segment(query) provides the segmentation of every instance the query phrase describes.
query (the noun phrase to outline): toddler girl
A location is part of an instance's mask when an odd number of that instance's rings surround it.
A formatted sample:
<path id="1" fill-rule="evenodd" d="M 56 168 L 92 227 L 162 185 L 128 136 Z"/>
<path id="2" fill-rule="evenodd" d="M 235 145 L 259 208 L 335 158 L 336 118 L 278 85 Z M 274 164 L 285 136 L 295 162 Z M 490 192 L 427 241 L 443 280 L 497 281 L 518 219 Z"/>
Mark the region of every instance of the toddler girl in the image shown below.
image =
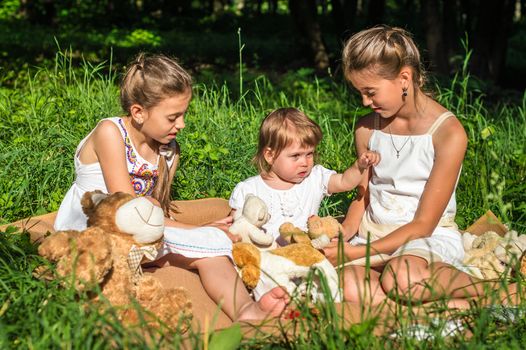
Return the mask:
<path id="1" fill-rule="evenodd" d="M 60 207 L 55 224 L 55 230 L 73 229 L 80 230 L 86 228 L 86 218 L 80 206 L 80 199 L 85 191 L 101 190 L 106 193 L 125 192 L 137 196 L 146 196 L 163 209 L 166 217 L 165 241 L 160 256 L 164 255 L 160 263 L 168 262 L 189 269 L 197 269 L 205 290 L 216 303 L 222 302 L 222 308 L 231 319 L 263 319 L 267 314 L 276 315 L 283 310 L 288 298 L 282 289 L 277 288 L 268 293 L 257 304 L 252 300 L 239 278 L 230 260 L 232 243 L 226 234 L 228 221 L 217 221 L 202 227 L 170 219 L 170 190 L 179 157 L 179 148 L 175 140 L 177 135 L 185 126 L 184 117 L 192 97 L 191 76 L 173 60 L 163 55 L 149 56 L 141 54 L 130 64 L 121 84 L 120 101 L 126 116 L 104 119 L 80 143 L 75 154 L 76 180 L 66 195 Z M 214 208 L 202 208 L 196 212 L 208 212 Z"/>
<path id="2" fill-rule="evenodd" d="M 308 217 L 317 215 L 321 202 L 324 197 L 333 193 L 353 190 L 361 180 L 366 169 L 372 165 L 376 165 L 379 160 L 378 153 L 364 149 L 356 162 L 341 175 L 320 165 L 314 165 L 315 148 L 322 139 L 322 133 L 320 127 L 303 113 L 296 108 L 280 108 L 267 115 L 261 125 L 259 132 L 258 150 L 254 160 L 260 174 L 245 180 L 236 185 L 230 198 L 229 204 L 235 210 L 242 209 L 246 194 L 254 194 L 263 200 L 268 207 L 270 214 L 270 220 L 262 227 L 282 245 L 287 243 L 279 239 L 279 226 L 285 222 L 290 222 L 301 229 L 305 229 Z"/>

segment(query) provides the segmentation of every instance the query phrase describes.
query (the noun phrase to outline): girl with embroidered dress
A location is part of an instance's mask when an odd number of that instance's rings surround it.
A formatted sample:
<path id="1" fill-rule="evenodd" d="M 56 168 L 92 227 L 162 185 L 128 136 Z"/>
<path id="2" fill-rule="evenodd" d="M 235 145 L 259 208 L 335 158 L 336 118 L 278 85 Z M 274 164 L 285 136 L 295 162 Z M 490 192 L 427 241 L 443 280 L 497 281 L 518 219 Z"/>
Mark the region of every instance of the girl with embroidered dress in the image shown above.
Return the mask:
<path id="1" fill-rule="evenodd" d="M 285 222 L 291 222 L 297 227 L 305 230 L 308 218 L 313 215 L 317 215 L 321 202 L 324 197 L 334 193 L 353 190 L 360 181 L 365 171 L 370 166 L 378 164 L 379 160 L 378 153 L 371 151 L 364 151 L 356 162 L 342 174 L 338 174 L 334 171 L 314 164 L 315 149 L 322 138 L 322 132 L 318 124 L 296 108 L 279 108 L 266 116 L 262 122 L 259 132 L 258 150 L 253 160 L 259 171 L 259 175 L 251 177 L 237 184 L 233 191 L 229 201 L 233 211 L 242 209 L 247 194 L 256 195 L 264 201 L 269 209 L 270 219 L 263 227 L 281 246 L 287 243 L 279 239 L 279 226 Z"/>
<path id="2" fill-rule="evenodd" d="M 351 203 L 343 224 L 345 261 L 355 261 L 364 257 L 368 247 L 371 255 L 380 254 L 389 255 L 379 267 L 369 270 L 362 266 L 350 264 L 344 269 L 344 300 L 377 304 L 385 300 L 388 294 L 394 292 L 402 298 L 425 301 L 444 296 L 459 298 L 483 294 L 488 285 L 480 283 L 461 270 L 464 253 L 461 236 L 454 221 L 456 209 L 455 190 L 467 145 L 467 136 L 459 120 L 449 111 L 422 91 L 424 76 L 419 52 L 409 33 L 401 29 L 379 26 L 357 33 L 348 40 L 343 51 L 344 75 L 360 93 L 364 105 L 373 111 L 358 121 L 356 128 L 355 139 L 358 155 L 372 149 L 380 153 L 382 161 L 377 167 L 366 169 L 357 199 Z M 334 264 L 339 262 L 337 241 L 322 250 Z M 462 299 L 453 299 L 450 303 L 464 308 L 468 303 Z"/>
<path id="3" fill-rule="evenodd" d="M 179 157 L 179 147 L 175 140 L 178 132 L 185 127 L 184 117 L 192 97 L 191 76 L 172 59 L 162 55 L 147 56 L 141 53 L 129 66 L 121 84 L 120 95 L 121 105 L 127 116 L 110 118 L 100 121 L 93 131 L 80 142 L 74 157 L 76 173 L 75 182 L 67 193 L 60 207 L 55 223 L 55 230 L 75 229 L 81 230 L 86 228 L 86 218 L 80 206 L 80 199 L 86 191 L 100 190 L 106 193 L 125 192 L 137 196 L 145 196 L 163 209 L 165 216 L 164 244 L 160 254 L 159 264 L 170 263 L 189 269 L 197 269 L 205 290 L 216 303 L 220 303 L 226 314 L 233 319 L 263 319 L 269 315 L 278 316 L 289 300 L 284 290 L 275 287 L 257 303 L 253 301 L 238 276 L 231 261 L 232 242 L 228 232 L 229 219 L 217 220 L 226 214 L 217 214 L 216 220 L 201 226 L 172 219 L 174 213 L 170 199 L 171 183 L 174 177 Z M 211 213 L 216 209 L 212 203 L 209 207 L 193 208 L 195 213 Z"/>

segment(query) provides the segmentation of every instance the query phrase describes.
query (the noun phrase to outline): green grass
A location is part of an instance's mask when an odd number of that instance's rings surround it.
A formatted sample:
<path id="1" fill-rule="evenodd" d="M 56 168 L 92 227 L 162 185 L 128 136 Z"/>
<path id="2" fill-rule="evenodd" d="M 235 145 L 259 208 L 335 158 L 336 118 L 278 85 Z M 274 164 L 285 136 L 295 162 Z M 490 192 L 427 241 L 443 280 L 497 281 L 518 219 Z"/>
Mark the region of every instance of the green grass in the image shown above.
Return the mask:
<path id="1" fill-rule="evenodd" d="M 73 155 L 78 142 L 103 118 L 118 115 L 120 111 L 117 99 L 116 72 L 109 62 L 94 65 L 87 62 L 75 63 L 68 52 L 58 52 L 53 65 L 11 72 L 0 79 L 0 179 L 0 222 L 5 223 L 28 216 L 56 210 L 74 178 Z M 320 124 L 325 135 L 319 150 L 319 162 L 329 168 L 342 171 L 354 161 L 353 132 L 356 119 L 367 112 L 345 86 L 328 78 L 316 78 L 311 70 L 303 69 L 283 76 L 277 84 L 262 76 L 243 83 L 244 94 L 240 99 L 234 91 L 240 91 L 239 86 L 202 84 L 198 78 L 192 103 L 187 115 L 187 127 L 178 137 L 182 150 L 181 164 L 173 189 L 175 199 L 191 199 L 213 196 L 228 197 L 237 182 L 257 172 L 249 163 L 256 148 L 257 131 L 262 118 L 272 109 L 284 106 L 299 107 Z M 180 339 L 164 332 L 157 343 L 148 343 L 138 329 L 123 328 L 111 314 L 100 315 L 91 307 L 82 307 L 87 297 L 59 287 L 57 282 L 43 283 L 32 276 L 33 269 L 43 263 L 25 235 L 0 234 L 0 348 L 55 348 L 160 347 L 177 346 Z M 489 208 L 504 221 L 520 232 L 526 233 L 526 95 L 519 105 L 498 104 L 487 107 L 483 96 L 472 90 L 468 73 L 464 70 L 449 85 L 437 87 L 436 98 L 457 115 L 468 132 L 469 144 L 457 192 L 458 211 L 457 222 L 464 228 Z M 332 305 L 324 305 L 318 322 L 312 316 L 299 321 L 300 332 L 293 338 L 269 338 L 262 340 L 243 340 L 242 346 L 248 348 L 416 348 L 438 347 L 473 348 L 523 348 L 526 343 L 525 320 L 512 323 L 500 321 L 480 307 L 459 315 L 471 328 L 471 338 L 465 333 L 449 338 L 438 337 L 423 342 L 407 335 L 414 318 L 397 318 L 390 327 L 391 332 L 398 329 L 405 335 L 394 340 L 386 335 L 373 337 L 370 332 L 377 325 L 375 319 L 350 327 L 342 325 Z M 353 197 L 353 193 L 332 196 L 323 203 L 322 214 L 342 215 Z M 195 347 L 202 347 L 202 335 L 188 333 Z"/>

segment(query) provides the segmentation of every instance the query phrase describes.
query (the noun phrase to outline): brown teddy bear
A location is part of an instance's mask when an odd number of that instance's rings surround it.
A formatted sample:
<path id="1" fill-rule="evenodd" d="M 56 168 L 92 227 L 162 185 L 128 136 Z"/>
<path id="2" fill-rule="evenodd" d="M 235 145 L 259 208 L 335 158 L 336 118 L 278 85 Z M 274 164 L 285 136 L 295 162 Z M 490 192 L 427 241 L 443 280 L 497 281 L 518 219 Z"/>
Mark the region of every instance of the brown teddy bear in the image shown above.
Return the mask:
<path id="1" fill-rule="evenodd" d="M 338 236 L 339 233 L 342 232 L 341 224 L 333 217 L 329 216 L 325 217 L 320 217 L 316 215 L 313 215 L 308 218 L 307 227 L 307 232 L 304 231 L 296 227 L 290 222 L 286 222 L 279 227 L 280 237 L 289 243 L 304 243 L 312 245 L 315 249 L 321 249 L 328 245 L 331 239 Z"/>
<path id="2" fill-rule="evenodd" d="M 141 316 L 132 304 L 132 300 L 136 300 L 146 311 L 142 317 L 151 325 L 157 325 L 159 321 L 175 329 L 184 317 L 191 318 L 191 305 L 185 288 L 165 289 L 156 278 L 142 274 L 140 264 L 144 256 L 153 261 L 157 253 L 157 248 L 154 244 L 160 245 L 164 229 L 164 218 L 162 210 L 143 197 L 136 198 L 129 194 L 119 193 L 107 195 L 98 191 L 85 193 L 81 201 L 83 209 L 88 217 L 88 228 L 83 231 L 62 231 L 52 234 L 43 241 L 38 250 L 39 254 L 56 264 L 55 277 L 63 277 L 63 284 L 72 283 L 78 291 L 100 283 L 102 295 L 114 306 L 119 308 L 119 318 L 127 324 L 137 324 Z M 184 321 L 180 326 L 182 331 L 187 330 Z M 36 271 L 42 276 L 43 268 Z"/>

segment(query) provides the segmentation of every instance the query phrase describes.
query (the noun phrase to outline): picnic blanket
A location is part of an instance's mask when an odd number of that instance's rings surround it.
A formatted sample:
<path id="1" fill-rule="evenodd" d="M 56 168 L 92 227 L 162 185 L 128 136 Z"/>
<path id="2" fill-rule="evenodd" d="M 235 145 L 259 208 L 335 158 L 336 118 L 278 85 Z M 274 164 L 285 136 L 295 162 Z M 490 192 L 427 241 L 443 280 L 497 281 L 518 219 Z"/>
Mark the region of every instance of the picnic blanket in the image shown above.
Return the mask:
<path id="1" fill-rule="evenodd" d="M 168 266 L 160 268 L 145 268 L 144 272 L 158 278 L 165 287 L 173 287 L 184 286 L 189 292 L 192 300 L 194 317 L 193 322 L 196 330 L 210 329 L 219 329 L 231 326 L 232 321 L 210 298 L 204 289 L 197 273 L 173 266 Z M 371 317 L 378 317 L 385 322 L 378 322 L 382 326 L 374 331 L 381 333 L 384 328 L 388 327 L 389 323 L 400 317 L 400 313 L 409 312 L 413 313 L 418 312 L 427 313 L 422 307 L 405 308 L 401 307 L 392 308 L 386 307 L 364 311 L 362 307 L 356 304 L 343 303 L 335 305 L 337 309 L 345 323 L 352 324 L 361 322 Z M 53 212 L 0 226 L 0 231 L 5 231 L 8 226 L 15 226 L 30 233 L 32 241 L 38 242 L 49 232 L 54 232 L 53 223 L 57 212 Z M 465 230 L 477 236 L 489 230 L 495 231 L 502 236 L 508 229 L 500 222 L 492 212 L 488 211 L 473 224 Z M 245 326 L 243 331 L 246 336 L 253 336 L 264 332 L 283 336 L 282 325 L 277 326 L 277 322 L 272 322 L 263 327 Z M 382 256 L 372 256 L 370 260 L 377 263 L 382 261 Z"/>

